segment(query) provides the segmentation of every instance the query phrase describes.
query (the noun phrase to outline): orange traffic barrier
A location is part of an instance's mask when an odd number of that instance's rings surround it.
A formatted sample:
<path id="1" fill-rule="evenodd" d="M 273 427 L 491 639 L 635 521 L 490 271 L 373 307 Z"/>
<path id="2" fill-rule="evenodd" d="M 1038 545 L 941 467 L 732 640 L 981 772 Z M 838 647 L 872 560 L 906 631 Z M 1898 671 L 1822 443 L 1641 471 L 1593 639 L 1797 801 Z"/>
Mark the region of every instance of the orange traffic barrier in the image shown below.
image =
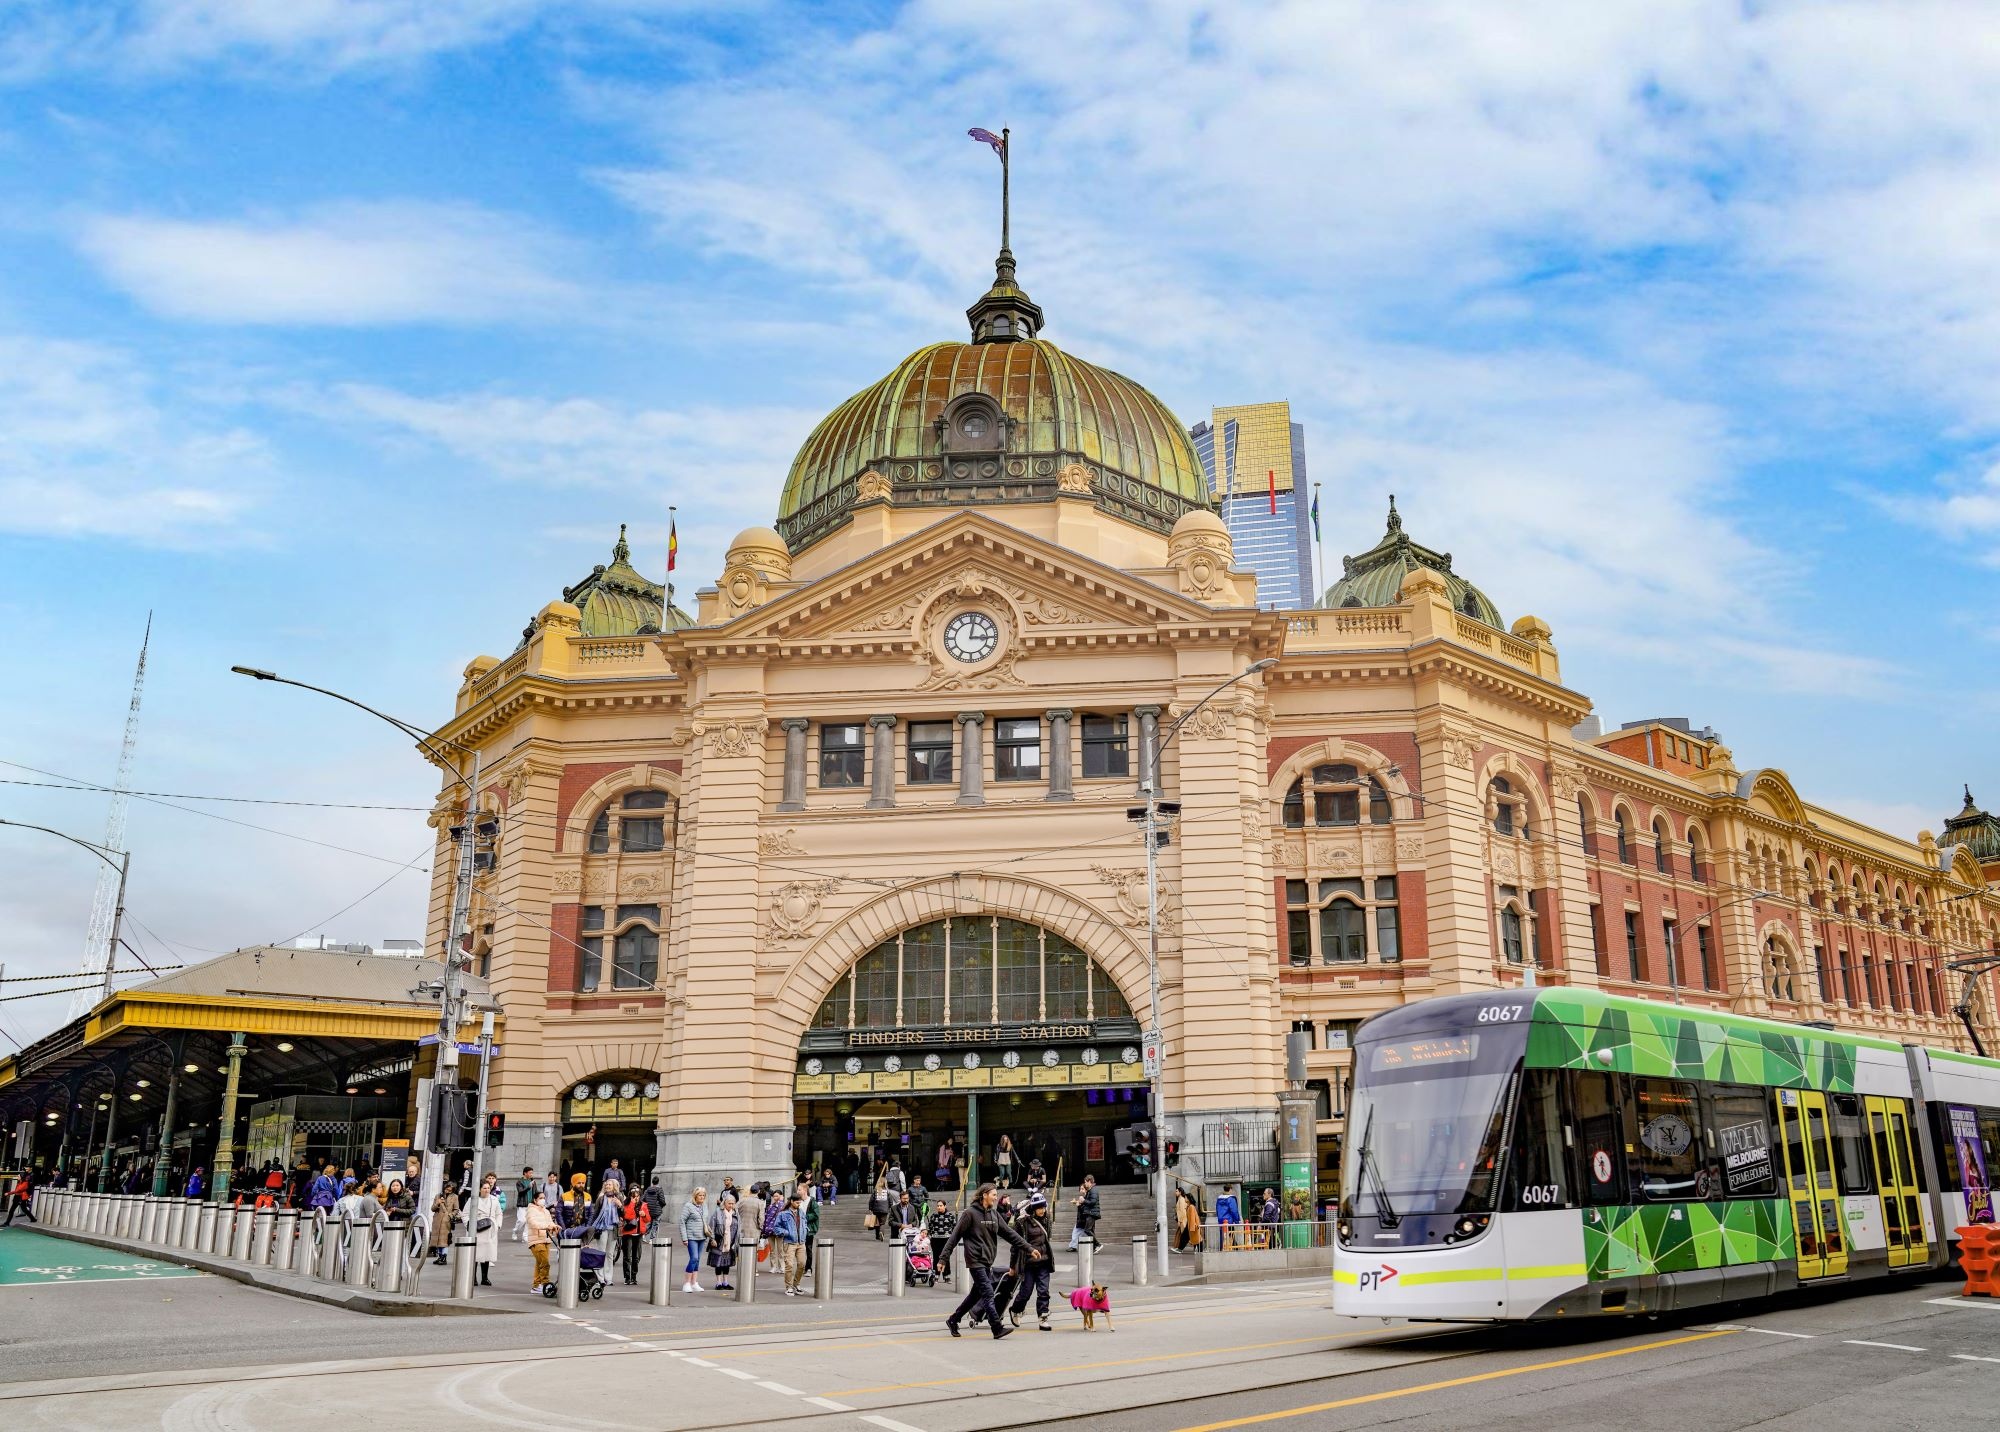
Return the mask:
<path id="1" fill-rule="evenodd" d="M 1960 1261 L 1967 1278 L 1965 1294 L 1970 1296 L 2000 1297 L 2000 1225 L 1983 1223 L 1958 1227 Z"/>

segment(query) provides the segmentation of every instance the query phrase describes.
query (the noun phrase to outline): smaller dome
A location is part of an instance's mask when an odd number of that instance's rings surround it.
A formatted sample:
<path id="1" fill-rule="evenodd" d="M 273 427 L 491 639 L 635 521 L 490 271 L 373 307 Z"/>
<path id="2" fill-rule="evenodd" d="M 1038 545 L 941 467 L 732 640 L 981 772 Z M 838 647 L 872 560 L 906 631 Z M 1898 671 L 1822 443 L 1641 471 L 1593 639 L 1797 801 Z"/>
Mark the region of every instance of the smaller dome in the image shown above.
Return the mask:
<path id="1" fill-rule="evenodd" d="M 730 543 L 727 554 L 731 559 L 740 553 L 746 555 L 771 553 L 789 555 L 789 551 L 782 537 L 772 528 L 765 526 L 753 526 L 743 530 Z"/>
<path id="2" fill-rule="evenodd" d="M 580 582 L 564 589 L 561 600 L 577 611 L 582 635 L 589 637 L 647 635 L 659 633 L 667 590 L 644 576 L 631 565 L 625 525 L 621 525 L 609 565 L 598 565 Z M 672 608 L 670 625 L 675 630 L 693 625 L 693 619 L 678 607 Z M 537 624 L 531 622 L 522 635 L 523 646 L 533 638 Z"/>
<path id="3" fill-rule="evenodd" d="M 2000 818 L 1987 813 L 1976 804 L 1968 784 L 1964 790 L 1964 805 L 1957 815 L 1946 820 L 1941 844 L 1948 846 L 1964 846 L 1981 865 L 2000 861 Z"/>
<path id="4" fill-rule="evenodd" d="M 1397 604 L 1404 580 L 1414 570 L 1426 569 L 1437 574 L 1445 584 L 1453 607 L 1460 613 L 1494 627 L 1505 629 L 1496 607 L 1482 591 L 1452 571 L 1451 556 L 1417 544 L 1407 535 L 1391 494 L 1385 535 L 1377 545 L 1360 555 L 1343 558 L 1343 575 L 1326 593 L 1321 604 L 1324 608 L 1389 606 Z"/>
<path id="5" fill-rule="evenodd" d="M 1202 533 L 1219 534 L 1226 538 L 1230 535 L 1226 523 L 1215 512 L 1205 509 L 1192 509 L 1177 520 L 1169 536 L 1176 539 Z"/>

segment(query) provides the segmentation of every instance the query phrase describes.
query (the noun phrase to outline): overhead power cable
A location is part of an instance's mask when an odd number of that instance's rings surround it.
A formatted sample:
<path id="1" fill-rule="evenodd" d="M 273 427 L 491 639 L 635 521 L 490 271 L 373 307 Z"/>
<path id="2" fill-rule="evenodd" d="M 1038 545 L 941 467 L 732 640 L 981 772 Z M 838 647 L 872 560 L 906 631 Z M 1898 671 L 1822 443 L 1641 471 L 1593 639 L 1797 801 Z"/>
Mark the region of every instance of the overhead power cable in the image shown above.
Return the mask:
<path id="1" fill-rule="evenodd" d="M 350 803 L 153 791 L 127 791 L 128 795 L 139 797 L 292 807 L 420 812 L 432 809 L 424 805 Z M 113 793 L 113 787 L 63 780 L 37 781 L 14 778 L 0 778 L 0 784 L 34 788 L 74 791 L 88 793 Z M 0 760 L 0 764 L 22 769 L 34 769 L 15 762 Z"/>

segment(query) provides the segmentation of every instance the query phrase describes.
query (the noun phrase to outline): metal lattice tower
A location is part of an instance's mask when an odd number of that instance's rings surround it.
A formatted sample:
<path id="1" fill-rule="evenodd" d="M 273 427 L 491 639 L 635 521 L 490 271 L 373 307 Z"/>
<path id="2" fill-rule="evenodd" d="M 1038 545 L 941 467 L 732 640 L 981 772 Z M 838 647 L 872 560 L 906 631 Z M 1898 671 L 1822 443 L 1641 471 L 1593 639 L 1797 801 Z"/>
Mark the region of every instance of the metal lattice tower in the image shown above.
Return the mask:
<path id="1" fill-rule="evenodd" d="M 119 886 L 119 872 L 108 865 L 100 865 L 79 979 L 94 982 L 73 995 L 68 1017 L 73 1020 L 87 1013 L 97 1002 L 106 964 Z M 149 611 L 131 693 L 103 845 L 109 850 L 124 852 L 128 798 L 150 637 L 151 615 Z"/>

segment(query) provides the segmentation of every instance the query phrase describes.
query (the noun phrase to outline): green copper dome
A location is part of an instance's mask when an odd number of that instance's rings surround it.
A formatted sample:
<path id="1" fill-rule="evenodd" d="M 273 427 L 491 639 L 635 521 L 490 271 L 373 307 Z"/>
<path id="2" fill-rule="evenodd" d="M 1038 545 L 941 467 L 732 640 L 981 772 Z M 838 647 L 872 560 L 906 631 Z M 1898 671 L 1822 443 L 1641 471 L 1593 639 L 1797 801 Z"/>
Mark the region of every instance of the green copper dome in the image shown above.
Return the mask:
<path id="1" fill-rule="evenodd" d="M 581 634 L 587 637 L 632 636 L 659 632 L 665 596 L 664 585 L 649 580 L 631 565 L 625 525 L 621 525 L 609 565 L 598 565 L 580 582 L 563 590 L 562 600 L 577 607 L 581 615 Z M 691 617 L 677 606 L 673 609 L 671 627 L 676 630 L 694 625 Z M 523 633 L 523 644 L 533 638 L 533 624 Z"/>
<path id="2" fill-rule="evenodd" d="M 1964 791 L 1964 804 L 1959 814 L 1944 822 L 1943 846 L 1964 846 L 1978 863 L 1985 864 L 2000 860 L 2000 819 L 1978 808 L 1968 784 Z"/>
<path id="3" fill-rule="evenodd" d="M 1323 608 L 1395 606 L 1405 577 L 1420 567 L 1436 572 L 1444 579 L 1455 610 L 1496 628 L 1504 627 L 1499 612 L 1483 592 L 1452 571 L 1450 555 L 1417 544 L 1408 536 L 1391 495 L 1386 534 L 1376 546 L 1361 554 L 1343 558 L 1343 576 L 1324 594 Z"/>
<path id="4" fill-rule="evenodd" d="M 968 311 L 974 341 L 931 344 L 910 355 L 885 377 L 845 401 L 817 426 L 794 459 L 782 496 L 777 527 L 794 553 L 838 528 L 859 500 L 857 479 L 872 469 L 888 480 L 888 500 L 899 506 L 955 507 L 1052 499 L 1065 468 L 1083 467 L 1089 495 L 1101 510 L 1166 534 L 1186 511 L 1211 507 L 1204 472 L 1184 427 L 1160 400 L 1129 378 L 1073 357 L 1040 337 L 1041 311 L 1015 283 L 1012 256 L 1003 246 L 993 287 Z"/>

